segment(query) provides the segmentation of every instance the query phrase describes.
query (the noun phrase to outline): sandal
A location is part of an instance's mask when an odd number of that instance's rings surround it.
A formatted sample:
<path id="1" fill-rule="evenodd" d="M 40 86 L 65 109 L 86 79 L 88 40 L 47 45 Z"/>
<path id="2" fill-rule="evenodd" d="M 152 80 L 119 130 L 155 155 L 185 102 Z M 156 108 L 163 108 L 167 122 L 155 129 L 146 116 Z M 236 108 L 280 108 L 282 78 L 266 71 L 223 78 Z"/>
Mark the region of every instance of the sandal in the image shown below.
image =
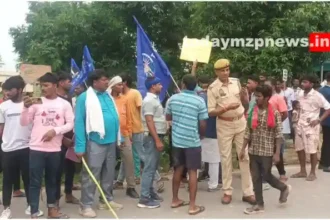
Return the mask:
<path id="1" fill-rule="evenodd" d="M 26 194 L 25 193 L 20 191 L 20 193 L 15 195 L 14 193 L 13 197 L 18 198 L 26 197 Z"/>
<path id="2" fill-rule="evenodd" d="M 310 174 L 306 179 L 306 181 L 313 181 L 317 179 L 316 175 L 312 174 Z"/>
<path id="3" fill-rule="evenodd" d="M 67 215 L 62 213 L 58 213 L 58 215 L 56 216 L 48 216 L 48 219 L 67 219 L 71 218 Z"/>
<path id="4" fill-rule="evenodd" d="M 77 190 L 81 190 L 81 187 L 77 185 L 78 186 L 74 186 L 73 185 L 72 190 L 77 191 Z"/>
<path id="5" fill-rule="evenodd" d="M 193 211 L 189 210 L 188 213 L 190 215 L 196 215 L 205 211 L 205 207 L 203 206 L 196 206 L 197 209 L 195 210 L 191 210 Z"/>
<path id="6" fill-rule="evenodd" d="M 305 178 L 308 176 L 306 175 L 308 174 L 299 172 L 290 176 L 292 177 L 290 178 Z"/>
<path id="7" fill-rule="evenodd" d="M 179 204 L 175 205 L 171 205 L 171 209 L 172 207 L 173 209 L 185 206 L 188 206 L 190 203 L 187 201 L 181 201 Z"/>

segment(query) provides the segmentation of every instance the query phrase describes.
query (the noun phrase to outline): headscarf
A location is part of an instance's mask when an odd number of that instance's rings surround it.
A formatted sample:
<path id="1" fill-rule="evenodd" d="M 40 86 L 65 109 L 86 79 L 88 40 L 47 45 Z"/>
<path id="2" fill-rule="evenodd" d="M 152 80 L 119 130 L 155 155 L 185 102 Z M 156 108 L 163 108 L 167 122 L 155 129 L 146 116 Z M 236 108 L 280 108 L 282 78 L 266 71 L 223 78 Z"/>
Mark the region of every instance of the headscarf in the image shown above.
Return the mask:
<path id="1" fill-rule="evenodd" d="M 112 87 L 119 83 L 122 83 L 122 78 L 120 76 L 116 76 L 112 78 L 109 83 L 108 91 L 111 95 L 112 89 Z"/>

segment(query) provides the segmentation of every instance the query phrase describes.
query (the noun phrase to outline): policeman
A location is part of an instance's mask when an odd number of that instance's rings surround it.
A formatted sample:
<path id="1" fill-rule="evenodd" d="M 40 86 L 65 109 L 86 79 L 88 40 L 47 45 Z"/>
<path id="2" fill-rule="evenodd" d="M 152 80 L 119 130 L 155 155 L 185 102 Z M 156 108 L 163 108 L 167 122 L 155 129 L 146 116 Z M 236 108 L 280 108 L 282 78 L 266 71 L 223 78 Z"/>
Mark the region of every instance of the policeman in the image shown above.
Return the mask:
<path id="1" fill-rule="evenodd" d="M 243 105 L 248 108 L 248 104 L 249 100 L 246 88 L 242 88 L 238 79 L 229 77 L 230 71 L 230 62 L 226 59 L 220 59 L 214 64 L 215 74 L 217 75 L 217 79 L 209 86 L 207 94 L 208 96 L 208 111 L 210 116 L 217 116 L 217 135 L 221 159 L 222 169 L 222 178 L 224 195 L 222 199 L 222 204 L 230 204 L 232 200 L 232 152 L 233 142 L 235 145 L 237 154 L 239 154 L 243 144 L 246 125 L 246 120 L 244 116 L 245 109 Z M 242 200 L 251 204 L 255 204 L 255 200 L 249 166 L 249 160 L 248 158 L 243 161 L 239 161 L 239 166 L 241 171 L 241 175 L 243 196 Z"/>

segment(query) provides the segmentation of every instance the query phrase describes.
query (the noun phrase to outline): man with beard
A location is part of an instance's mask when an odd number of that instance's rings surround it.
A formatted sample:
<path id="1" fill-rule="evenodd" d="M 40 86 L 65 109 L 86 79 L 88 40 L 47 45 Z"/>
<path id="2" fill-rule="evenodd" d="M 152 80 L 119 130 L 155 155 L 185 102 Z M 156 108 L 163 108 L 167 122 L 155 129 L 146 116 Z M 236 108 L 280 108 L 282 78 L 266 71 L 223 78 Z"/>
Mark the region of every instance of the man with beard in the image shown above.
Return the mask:
<path id="1" fill-rule="evenodd" d="M 66 203 L 79 204 L 79 200 L 72 195 L 73 184 L 75 171 L 75 162 L 66 158 L 66 154 L 68 149 L 73 147 L 73 132 L 72 130 L 65 134 L 62 141 L 61 152 L 61 162 L 60 167 L 57 174 L 57 191 L 56 198 L 58 207 L 59 205 L 59 201 L 61 197 L 61 187 L 63 171 L 65 174 L 65 199 Z M 57 92 L 57 96 L 69 102 L 72 107 L 72 99 L 69 95 L 69 93 L 71 86 L 72 77 L 69 73 L 61 72 L 57 73 L 58 77 L 58 83 Z"/>
<path id="2" fill-rule="evenodd" d="M 5 91 L 5 96 L 9 99 L 0 104 L 0 136 L 2 136 L 3 142 L 1 147 L 3 152 L 2 158 L 3 170 L 3 186 L 2 191 L 4 210 L 1 215 L 0 219 L 8 219 L 12 217 L 11 209 L 10 209 L 13 185 L 15 181 L 17 181 L 16 171 L 21 172 L 27 199 L 27 204 L 30 205 L 29 198 L 29 142 L 31 131 L 31 124 L 27 124 L 26 126 L 21 126 L 20 121 L 20 116 L 23 109 L 22 95 L 25 84 L 21 76 L 13 76 L 6 81 L 3 87 Z M 43 215 L 42 211 L 37 211 L 35 215 L 40 216 Z M 29 206 L 25 212 L 29 215 L 30 213 L 30 208 Z"/>

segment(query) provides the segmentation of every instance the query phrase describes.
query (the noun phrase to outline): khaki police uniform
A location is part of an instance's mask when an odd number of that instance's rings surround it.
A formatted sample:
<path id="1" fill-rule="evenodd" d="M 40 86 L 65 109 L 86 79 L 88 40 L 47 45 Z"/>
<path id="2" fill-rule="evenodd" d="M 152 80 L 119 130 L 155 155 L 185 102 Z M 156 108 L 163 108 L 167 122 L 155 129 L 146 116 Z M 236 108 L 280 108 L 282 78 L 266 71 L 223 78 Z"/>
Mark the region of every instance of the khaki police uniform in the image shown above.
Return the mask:
<path id="1" fill-rule="evenodd" d="M 216 127 L 220 153 L 221 158 L 223 190 L 226 195 L 232 195 L 232 146 L 234 142 L 238 156 L 243 146 L 244 135 L 246 126 L 246 120 L 244 116 L 244 108 L 241 102 L 240 95 L 240 91 L 241 87 L 238 79 L 234 78 L 229 78 L 229 81 L 227 85 L 223 84 L 218 78 L 209 86 L 207 94 L 208 94 L 208 113 L 214 110 L 219 106 L 224 107 L 232 103 L 240 103 L 240 105 L 237 109 L 229 110 L 217 117 Z M 249 160 L 247 155 L 247 159 L 239 162 L 241 173 L 242 186 L 243 196 L 249 196 L 254 195 L 253 188 L 249 166 Z M 214 64 L 215 69 L 221 69 L 229 66 L 229 61 L 225 59 L 220 59 Z"/>

